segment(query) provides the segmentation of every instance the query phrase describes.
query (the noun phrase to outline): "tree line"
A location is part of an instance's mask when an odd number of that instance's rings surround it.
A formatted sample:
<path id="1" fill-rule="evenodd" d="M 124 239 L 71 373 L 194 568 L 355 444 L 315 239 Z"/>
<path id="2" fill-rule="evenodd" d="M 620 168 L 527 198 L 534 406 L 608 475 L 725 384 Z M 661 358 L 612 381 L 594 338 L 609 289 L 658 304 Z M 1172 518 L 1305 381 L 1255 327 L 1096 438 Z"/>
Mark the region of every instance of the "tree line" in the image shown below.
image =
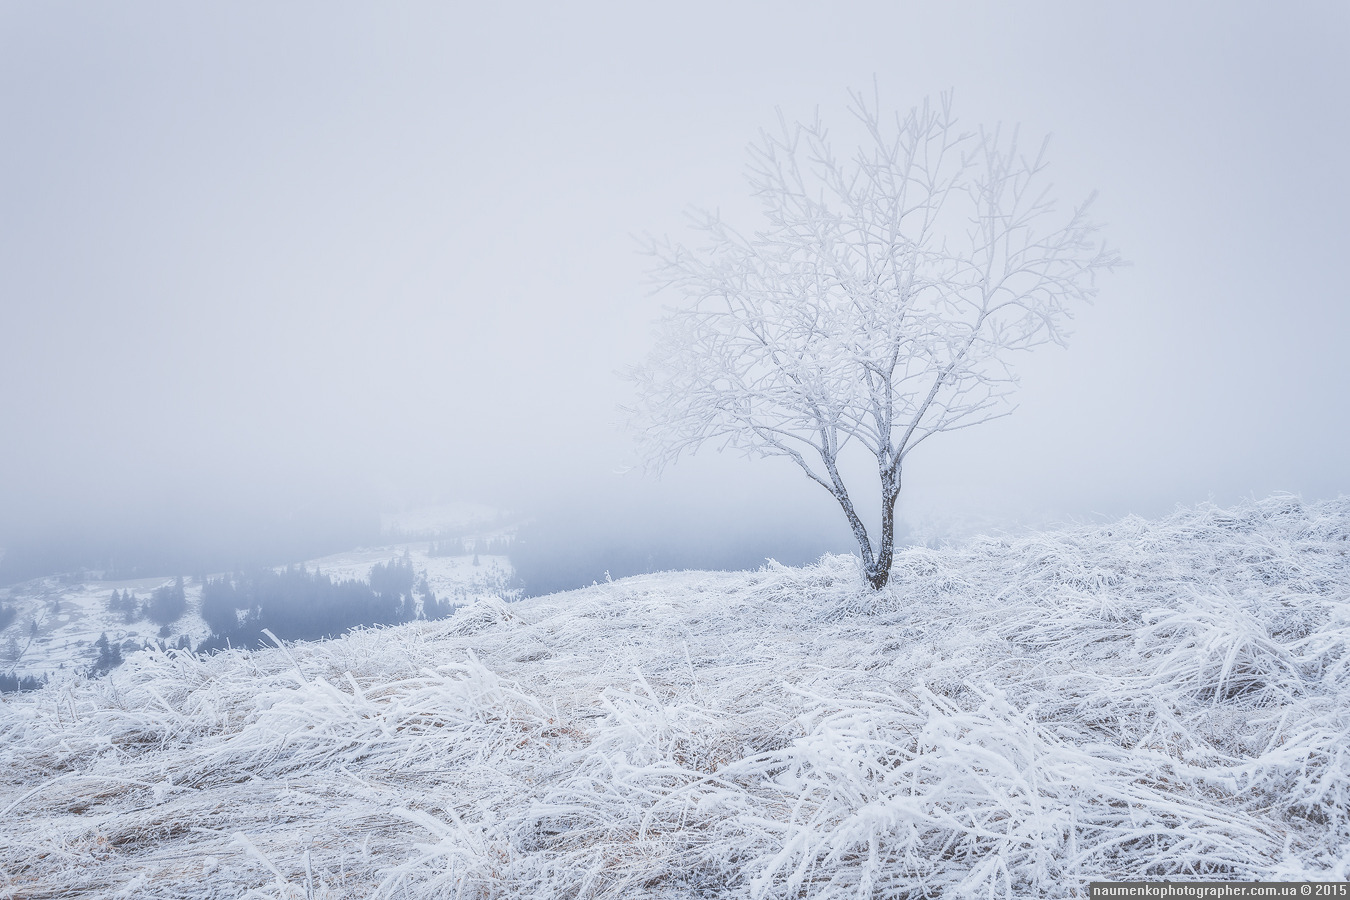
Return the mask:
<path id="1" fill-rule="evenodd" d="M 454 604 L 436 597 L 424 578 L 417 579 L 409 555 L 371 567 L 368 583 L 353 579 L 335 579 L 320 571 L 291 566 L 281 570 L 266 569 L 208 579 L 203 586 L 202 615 L 213 635 L 195 648 L 199 652 L 212 652 L 228 646 L 255 647 L 269 643 L 262 631 L 266 630 L 283 640 L 318 640 L 339 635 L 356 626 L 393 625 L 420 619 L 439 619 L 453 614 Z"/>
<path id="2" fill-rule="evenodd" d="M 45 684 L 47 680 L 45 676 L 41 677 L 29 675 L 25 676 L 20 676 L 12 673 L 0 673 L 0 693 L 8 693 L 37 690 Z"/>
<path id="3" fill-rule="evenodd" d="M 186 613 L 187 607 L 184 580 L 180 574 L 172 585 L 165 585 L 154 590 L 149 597 L 142 601 L 129 588 L 125 591 L 114 591 L 106 603 L 109 611 L 119 613 L 126 625 L 145 618 L 165 628 L 175 622 Z"/>

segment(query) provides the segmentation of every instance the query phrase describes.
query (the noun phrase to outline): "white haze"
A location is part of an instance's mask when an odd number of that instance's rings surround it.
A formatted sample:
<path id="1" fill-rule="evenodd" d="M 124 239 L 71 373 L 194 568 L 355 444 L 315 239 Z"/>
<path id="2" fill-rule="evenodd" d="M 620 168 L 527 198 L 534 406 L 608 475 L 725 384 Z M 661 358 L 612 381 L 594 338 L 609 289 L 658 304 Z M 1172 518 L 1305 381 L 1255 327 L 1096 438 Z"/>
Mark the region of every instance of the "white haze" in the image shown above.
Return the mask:
<path id="1" fill-rule="evenodd" d="M 754 228 L 742 175 L 745 146 L 776 114 L 842 120 L 847 88 L 877 84 L 884 104 L 903 108 L 950 88 L 964 123 L 1018 122 L 1034 138 L 1053 130 L 1053 179 L 1066 206 L 1099 189 L 1097 215 L 1133 267 L 1106 280 L 1097 305 L 1080 313 L 1068 352 L 1047 349 L 1025 360 L 1021 407 L 1012 418 L 933 442 L 909 467 L 900 509 L 910 520 L 967 514 L 1000 524 L 1051 516 L 1164 512 L 1175 504 L 1290 491 L 1323 498 L 1350 489 L 1343 458 L 1350 431 L 1344 349 L 1350 314 L 1338 265 L 1349 240 L 1350 179 L 1342 157 L 1350 132 L 1350 12 L 1344 4 L 1034 4 L 689 5 L 443 6 L 22 4 L 0 6 L 0 464 L 0 526 L 94 530 L 169 518 L 200 529 L 199 518 L 270 505 L 286 513 L 467 498 L 526 511 L 575 506 L 591 517 L 657 516 L 754 532 L 802 516 L 842 518 L 827 496 L 782 462 L 703 458 L 679 466 L 658 486 L 641 476 L 616 409 L 626 390 L 614 372 L 643 358 L 661 300 L 647 297 L 634 232 L 684 236 L 681 210 L 701 204 Z"/>

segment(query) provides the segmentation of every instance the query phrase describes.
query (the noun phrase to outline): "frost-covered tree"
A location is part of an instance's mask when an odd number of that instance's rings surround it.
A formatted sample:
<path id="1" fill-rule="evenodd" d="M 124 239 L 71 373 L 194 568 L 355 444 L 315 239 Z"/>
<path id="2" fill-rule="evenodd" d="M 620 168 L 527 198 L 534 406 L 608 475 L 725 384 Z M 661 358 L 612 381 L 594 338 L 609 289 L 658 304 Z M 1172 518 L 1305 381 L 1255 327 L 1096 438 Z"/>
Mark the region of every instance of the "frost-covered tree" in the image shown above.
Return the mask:
<path id="1" fill-rule="evenodd" d="M 153 622 L 162 626 L 167 626 L 178 620 L 186 611 L 185 585 L 182 576 L 178 576 L 172 586 L 166 585 L 157 588 L 153 593 L 145 608 L 145 613 Z"/>
<path id="2" fill-rule="evenodd" d="M 1011 412 L 1014 355 L 1047 343 L 1063 344 L 1072 307 L 1095 294 L 1094 274 L 1121 262 L 1098 238 L 1085 204 L 1060 214 L 1045 182 L 1045 143 L 1027 155 L 1015 130 L 959 131 L 948 96 L 892 117 L 854 92 L 850 111 L 863 131 L 862 145 L 846 157 L 837 154 L 820 119 L 763 133 L 751 150 L 747 178 L 765 216 L 757 231 L 740 231 L 709 211 L 691 214 L 705 241 L 693 250 L 667 240 L 650 240 L 653 283 L 682 294 L 685 303 L 665 318 L 657 348 L 647 366 L 635 370 L 639 440 L 657 469 L 708 443 L 758 456 L 785 456 L 838 500 L 857 540 L 869 583 L 878 590 L 888 581 L 894 549 L 894 515 L 906 458 L 933 435 L 983 423 Z M 840 466 L 844 453 L 866 452 L 874 460 L 880 494 L 880 532 L 868 532 Z"/>

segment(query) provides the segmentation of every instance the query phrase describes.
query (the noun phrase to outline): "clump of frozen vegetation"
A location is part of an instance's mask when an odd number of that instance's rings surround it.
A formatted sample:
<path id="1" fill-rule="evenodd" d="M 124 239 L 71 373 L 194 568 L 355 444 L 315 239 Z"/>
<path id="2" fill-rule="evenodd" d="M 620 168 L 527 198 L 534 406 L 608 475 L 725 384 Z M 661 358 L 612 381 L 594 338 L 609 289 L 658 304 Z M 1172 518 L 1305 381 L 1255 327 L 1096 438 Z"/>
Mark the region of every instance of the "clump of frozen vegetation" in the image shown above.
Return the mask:
<path id="1" fill-rule="evenodd" d="M 1350 878 L 1350 499 L 1307 505 L 1282 496 L 1231 510 L 1206 507 L 1171 516 L 901 553 L 889 586 L 870 591 L 855 557 L 827 557 L 811 568 L 644 576 L 523 602 L 481 601 L 450 619 L 354 633 L 340 640 L 200 659 L 170 650 L 137 653 L 105 680 L 70 680 L 0 704 L 0 896 L 355 898 L 360 897 L 1082 897 L 1089 878 Z"/>

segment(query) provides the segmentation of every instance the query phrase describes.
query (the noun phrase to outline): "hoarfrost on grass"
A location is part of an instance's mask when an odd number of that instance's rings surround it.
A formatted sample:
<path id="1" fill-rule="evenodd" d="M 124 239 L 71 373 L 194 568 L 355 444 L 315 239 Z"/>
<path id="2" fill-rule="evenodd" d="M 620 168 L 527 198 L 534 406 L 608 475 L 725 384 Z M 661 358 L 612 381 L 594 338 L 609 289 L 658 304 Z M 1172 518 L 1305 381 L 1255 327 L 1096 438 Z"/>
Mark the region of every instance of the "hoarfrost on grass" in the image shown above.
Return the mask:
<path id="1" fill-rule="evenodd" d="M 170 651 L 139 652 L 105 679 L 65 681 L 0 703 L 0 896 L 351 897 L 636 897 L 1077 896 L 1090 878 L 1350 878 L 1350 655 L 1350 500 L 1310 505 L 1279 496 L 1228 511 L 1205 506 L 1168 517 L 903 552 L 885 592 L 866 591 L 856 558 L 831 556 L 800 570 L 771 564 L 755 573 L 663 573 L 512 604 L 485 599 L 448 620 L 357 632 L 339 640 L 201 659 Z"/>

